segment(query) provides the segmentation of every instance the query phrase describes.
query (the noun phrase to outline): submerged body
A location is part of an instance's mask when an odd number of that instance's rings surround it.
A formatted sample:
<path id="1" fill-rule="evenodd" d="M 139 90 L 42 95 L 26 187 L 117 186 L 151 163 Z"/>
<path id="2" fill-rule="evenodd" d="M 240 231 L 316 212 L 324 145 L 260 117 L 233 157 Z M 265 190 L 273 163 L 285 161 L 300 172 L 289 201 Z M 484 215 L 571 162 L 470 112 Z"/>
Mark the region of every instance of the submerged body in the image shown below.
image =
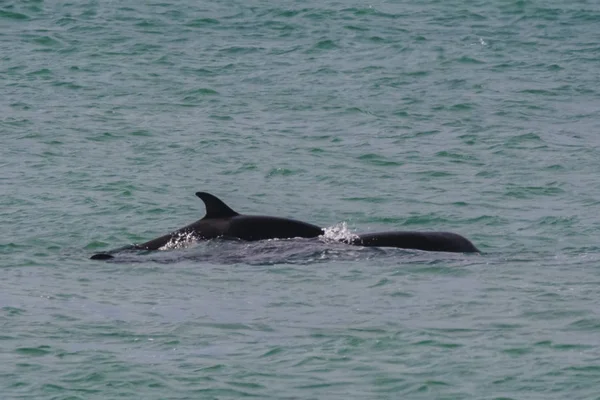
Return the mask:
<path id="1" fill-rule="evenodd" d="M 101 260 L 113 258 L 113 254 L 126 250 L 158 250 L 170 244 L 176 243 L 180 240 L 205 240 L 217 238 L 234 239 L 249 241 L 272 239 L 307 238 L 315 238 L 323 235 L 324 231 L 321 227 L 300 221 L 278 217 L 241 215 L 234 211 L 218 198 L 206 192 L 197 192 L 196 195 L 204 202 L 206 209 L 206 215 L 201 219 L 189 225 L 170 233 L 144 243 L 131 245 L 106 252 L 93 255 L 91 259 Z M 467 239 L 457 234 L 448 232 L 414 232 L 392 231 L 387 232 L 360 234 L 349 240 L 342 240 L 342 242 L 352 245 L 367 247 L 390 247 L 431 251 L 473 253 L 479 250 Z"/>

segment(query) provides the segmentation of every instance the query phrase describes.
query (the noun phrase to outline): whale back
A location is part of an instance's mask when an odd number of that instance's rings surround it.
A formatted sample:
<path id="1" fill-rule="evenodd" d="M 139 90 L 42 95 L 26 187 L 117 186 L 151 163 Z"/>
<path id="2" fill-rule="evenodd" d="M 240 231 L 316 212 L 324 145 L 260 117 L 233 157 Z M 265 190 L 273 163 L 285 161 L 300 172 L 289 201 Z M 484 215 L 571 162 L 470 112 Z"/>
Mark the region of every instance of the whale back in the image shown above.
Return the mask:
<path id="1" fill-rule="evenodd" d="M 429 251 L 455 252 L 472 253 L 479 251 L 469 240 L 462 236 L 451 232 L 422 232 L 400 231 L 393 231 L 389 232 L 384 232 L 361 234 L 352 240 L 350 244 L 368 247 L 391 247 Z"/>

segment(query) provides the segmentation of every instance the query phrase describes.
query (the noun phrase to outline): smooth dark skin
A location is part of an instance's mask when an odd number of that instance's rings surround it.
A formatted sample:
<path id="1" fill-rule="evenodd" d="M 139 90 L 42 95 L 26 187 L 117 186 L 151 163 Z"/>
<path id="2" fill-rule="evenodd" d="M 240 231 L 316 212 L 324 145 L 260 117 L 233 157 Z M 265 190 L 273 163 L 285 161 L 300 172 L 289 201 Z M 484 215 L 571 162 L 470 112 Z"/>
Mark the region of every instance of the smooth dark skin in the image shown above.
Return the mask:
<path id="1" fill-rule="evenodd" d="M 323 234 L 323 229 L 317 226 L 303 222 L 290 219 L 267 216 L 257 216 L 241 215 L 234 211 L 218 198 L 206 192 L 197 192 L 196 195 L 205 203 L 206 215 L 201 219 L 187 226 L 168 234 L 144 243 L 121 248 L 104 253 L 95 254 L 90 259 L 108 259 L 113 258 L 112 254 L 124 250 L 157 250 L 182 235 L 192 235 L 195 239 L 200 240 L 219 238 L 227 238 L 251 241 L 270 239 L 281 239 L 301 237 L 306 238 L 314 238 Z"/>
<path id="2" fill-rule="evenodd" d="M 414 249 L 426 251 L 457 252 L 470 253 L 479 251 L 469 240 L 457 234 L 449 232 L 421 232 L 399 231 L 386 232 L 363 234 L 359 234 L 357 238 L 351 240 L 349 244 L 357 245 L 367 247 L 393 247 L 407 249 Z"/>
<path id="3" fill-rule="evenodd" d="M 206 215 L 201 219 L 187 226 L 168 234 L 141 244 L 131 245 L 103 253 L 94 254 L 90 259 L 103 260 L 114 258 L 112 254 L 125 250 L 157 250 L 181 236 L 191 236 L 197 240 L 204 240 L 218 238 L 227 238 L 251 241 L 270 239 L 283 239 L 300 237 L 305 238 L 313 238 L 323 235 L 324 230 L 318 226 L 295 220 L 277 217 L 241 215 L 234 211 L 218 198 L 206 192 L 197 192 L 196 195 L 205 203 Z M 387 232 L 360 234 L 349 240 L 343 240 L 346 244 L 368 247 L 391 247 L 429 251 L 456 252 L 470 253 L 479 251 L 469 240 L 457 234 L 446 232 L 412 232 L 392 231 Z"/>

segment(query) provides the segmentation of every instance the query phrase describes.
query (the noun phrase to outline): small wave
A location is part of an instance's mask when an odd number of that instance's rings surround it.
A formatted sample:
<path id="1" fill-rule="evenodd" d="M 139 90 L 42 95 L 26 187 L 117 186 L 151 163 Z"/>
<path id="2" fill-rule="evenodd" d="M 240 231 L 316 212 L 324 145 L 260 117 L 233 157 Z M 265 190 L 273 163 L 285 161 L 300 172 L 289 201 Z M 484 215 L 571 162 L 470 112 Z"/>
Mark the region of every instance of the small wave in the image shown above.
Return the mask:
<path id="1" fill-rule="evenodd" d="M 324 228 L 324 233 L 323 237 L 326 239 L 336 241 L 341 241 L 348 242 L 358 238 L 358 235 L 352 233 L 348 227 L 346 222 L 342 222 L 337 224 L 330 227 Z"/>
<path id="2" fill-rule="evenodd" d="M 168 243 L 163 246 L 158 249 L 160 250 L 166 250 L 183 249 L 188 247 L 192 244 L 194 244 L 198 242 L 194 232 L 189 232 L 185 233 L 180 233 L 173 237 Z"/>

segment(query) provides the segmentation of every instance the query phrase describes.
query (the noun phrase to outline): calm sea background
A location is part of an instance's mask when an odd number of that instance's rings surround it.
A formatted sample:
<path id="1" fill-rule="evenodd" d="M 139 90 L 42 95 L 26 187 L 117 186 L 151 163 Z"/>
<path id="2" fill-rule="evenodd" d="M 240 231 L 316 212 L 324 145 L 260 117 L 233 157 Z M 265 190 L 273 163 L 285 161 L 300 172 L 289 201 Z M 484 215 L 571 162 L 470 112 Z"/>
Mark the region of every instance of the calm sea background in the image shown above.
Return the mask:
<path id="1" fill-rule="evenodd" d="M 0 324 L 0 398 L 6 399 L 334 399 L 600 399 L 600 71 L 600 3 L 591 0 L 401 1 L 135 1 L 0 0 Z M 194 191 L 211 191 L 240 213 L 273 215 L 362 232 L 381 230 L 450 230 L 470 238 L 485 254 L 471 255 L 360 248 L 321 242 L 203 243 L 190 248 L 106 262 L 88 260 L 92 253 L 147 240 L 199 219 L 205 211 Z"/>

